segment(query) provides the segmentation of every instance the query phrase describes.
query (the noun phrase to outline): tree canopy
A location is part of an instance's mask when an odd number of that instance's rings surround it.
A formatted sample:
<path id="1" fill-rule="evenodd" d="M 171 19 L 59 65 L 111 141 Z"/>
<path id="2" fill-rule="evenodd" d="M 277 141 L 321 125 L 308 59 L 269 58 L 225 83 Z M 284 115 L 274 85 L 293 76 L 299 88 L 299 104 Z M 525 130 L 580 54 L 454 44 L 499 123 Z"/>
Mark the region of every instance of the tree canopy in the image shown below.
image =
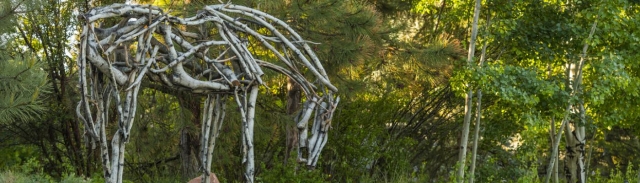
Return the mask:
<path id="1" fill-rule="evenodd" d="M 98 182 L 105 182 L 102 145 L 109 141 L 107 150 L 114 152 L 111 137 L 98 141 L 88 120 L 88 115 L 110 114 L 99 129 L 114 135 L 121 128 L 116 95 L 125 101 L 129 89 L 114 83 L 138 87 L 135 112 L 131 116 L 122 152 L 126 159 L 121 162 L 124 182 L 185 182 L 200 175 L 207 167 L 221 182 L 248 181 L 244 143 L 252 143 L 255 182 L 517 182 L 566 181 L 619 182 L 640 180 L 640 128 L 638 102 L 640 75 L 639 51 L 640 11 L 638 1 L 628 0 L 465 0 L 304 0 L 166 1 L 82 1 L 0 0 L 0 94 L 0 173 L 0 183 L 6 177 L 26 174 L 23 180 L 80 181 L 82 176 Z M 326 145 L 313 162 L 304 161 L 311 151 L 304 149 L 305 133 L 298 131 L 301 111 L 306 110 L 314 99 L 340 102 L 332 111 L 330 123 L 326 123 Z M 130 5 L 134 7 L 158 7 L 155 13 L 108 13 Z M 180 82 L 180 69 L 200 82 L 221 83 L 214 93 L 212 84 Z M 116 68 L 100 68 L 93 60 L 79 61 L 91 54 Z M 247 141 L 247 122 L 254 119 L 251 141 Z M 213 22 L 195 25 L 184 22 L 207 18 Z M 244 86 L 243 90 L 224 90 L 224 86 Z M 225 41 L 244 45 L 227 49 Z M 224 113 L 207 113 L 214 109 L 226 109 Z M 212 146 L 209 160 L 202 156 Z M 127 35 L 128 25 L 138 25 Z M 112 87 L 108 94 L 95 95 Z M 98 32 L 86 32 L 93 25 Z M 257 64 L 244 69 L 243 63 Z M 102 108 L 83 108 L 102 104 Z M 206 138 L 217 139 L 208 145 Z M 90 50 L 82 44 L 94 44 Z M 246 116 L 253 109 L 255 116 Z M 95 16 L 110 14 L 111 18 Z M 215 15 L 221 20 L 214 24 Z"/>

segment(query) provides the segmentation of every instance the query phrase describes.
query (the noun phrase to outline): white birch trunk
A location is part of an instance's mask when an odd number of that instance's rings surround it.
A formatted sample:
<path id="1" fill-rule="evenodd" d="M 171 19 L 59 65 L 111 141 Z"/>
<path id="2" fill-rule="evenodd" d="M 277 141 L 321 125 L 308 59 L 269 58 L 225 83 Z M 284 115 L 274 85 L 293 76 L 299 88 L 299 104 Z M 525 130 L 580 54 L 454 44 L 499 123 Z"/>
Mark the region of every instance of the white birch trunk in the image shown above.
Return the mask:
<path id="1" fill-rule="evenodd" d="M 251 87 L 247 109 L 247 122 L 245 128 L 247 151 L 246 158 L 247 156 L 247 161 L 245 167 L 245 174 L 246 182 L 254 182 L 255 165 L 254 160 L 253 130 L 254 129 L 255 109 L 256 102 L 258 91 L 258 86 L 256 85 L 251 86 Z"/>
<path id="2" fill-rule="evenodd" d="M 568 139 L 566 161 L 565 165 L 568 169 L 567 180 L 571 182 L 586 182 L 586 175 L 584 161 L 584 148 L 586 144 L 585 135 L 586 137 L 586 119 L 585 121 L 586 115 L 581 97 L 577 104 L 572 104 L 572 113 L 578 113 L 579 119 L 576 121 L 572 120 L 572 129 L 567 128 L 566 137 Z M 583 47 L 580 60 L 577 65 L 571 64 L 574 68 L 569 67 L 570 71 L 569 77 L 572 82 L 571 85 L 572 93 L 581 94 L 582 71 L 587 55 L 588 43 L 585 43 Z M 597 23 L 597 19 L 592 26 L 587 41 L 590 41 L 595 31 Z"/>
<path id="3" fill-rule="evenodd" d="M 477 102 L 476 121 L 474 131 L 474 136 L 472 160 L 470 170 L 470 176 L 469 174 L 470 179 L 469 182 L 472 183 L 474 182 L 475 171 L 477 154 L 478 148 L 478 144 L 480 136 L 479 137 L 480 131 L 481 114 L 482 110 L 481 107 L 482 91 L 478 89 L 477 94 L 477 98 L 478 98 Z"/>
<path id="4" fill-rule="evenodd" d="M 553 178 L 553 182 L 556 183 L 558 182 L 558 160 L 557 149 L 555 152 L 551 150 L 550 161 L 552 161 L 554 165 L 549 167 L 553 167 L 551 175 Z M 550 123 L 550 134 L 551 148 L 552 150 L 555 146 L 554 147 L 555 141 L 555 137 L 556 131 L 555 129 L 556 127 L 554 118 L 551 118 Z"/>
<path id="5" fill-rule="evenodd" d="M 473 94 L 472 90 L 469 90 L 466 95 L 465 100 L 465 114 L 462 131 L 460 142 L 460 148 L 458 160 L 458 169 L 457 176 L 456 176 L 459 183 L 465 182 L 464 181 L 464 174 L 466 166 L 466 155 L 468 142 L 469 128 L 471 119 L 472 103 L 472 98 Z"/>
<path id="6" fill-rule="evenodd" d="M 562 122 L 557 134 L 552 138 L 554 138 L 553 140 L 552 151 L 549 165 L 547 169 L 547 173 L 545 179 L 545 183 L 549 182 L 551 176 L 551 172 L 557 159 L 559 142 L 562 136 L 562 130 L 566 125 L 569 118 L 570 105 L 568 105 L 565 111 L 565 115 L 562 120 Z"/>
<path id="7" fill-rule="evenodd" d="M 478 88 L 477 92 L 477 96 L 478 100 L 477 101 L 476 122 L 475 127 L 473 148 L 472 161 L 470 169 L 470 183 L 473 183 L 474 181 L 477 153 L 477 149 L 480 137 L 480 125 L 482 113 L 481 100 L 482 102 L 482 90 Z M 478 65 L 481 69 L 482 67 L 484 62 L 486 58 L 486 49 L 488 45 L 489 44 L 485 43 L 482 48 L 480 60 Z M 491 26 L 490 25 L 490 21 L 488 17 L 487 19 L 487 27 Z"/>
<path id="8" fill-rule="evenodd" d="M 459 168 L 456 177 L 459 183 L 464 182 L 464 174 L 466 166 L 466 154 L 468 141 L 469 129 L 471 118 L 472 108 L 473 92 L 470 85 L 467 83 L 468 90 L 465 99 L 465 114 L 462 131 L 460 143 L 460 149 L 459 153 L 458 164 Z M 476 0 L 474 11 L 474 15 L 472 28 L 472 32 L 469 46 L 469 50 L 467 63 L 468 67 L 472 65 L 475 52 L 475 44 L 477 33 L 478 21 L 480 12 L 481 4 L 481 0 Z"/>

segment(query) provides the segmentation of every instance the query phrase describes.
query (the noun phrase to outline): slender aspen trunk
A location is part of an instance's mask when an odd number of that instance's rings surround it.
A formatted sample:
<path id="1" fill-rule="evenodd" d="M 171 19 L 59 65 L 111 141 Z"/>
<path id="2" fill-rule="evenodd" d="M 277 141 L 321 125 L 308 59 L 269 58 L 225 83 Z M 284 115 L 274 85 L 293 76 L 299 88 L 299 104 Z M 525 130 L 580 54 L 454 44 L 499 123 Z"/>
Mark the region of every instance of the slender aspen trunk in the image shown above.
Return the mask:
<path id="1" fill-rule="evenodd" d="M 477 98 L 476 122 L 475 126 L 473 148 L 472 161 L 470 169 L 470 183 L 474 183 L 475 170 L 477 154 L 477 149 L 480 136 L 480 125 L 482 113 L 481 100 L 482 102 L 482 90 L 478 88 L 477 93 Z M 481 68 L 486 58 L 486 49 L 488 44 L 486 43 L 485 43 L 482 48 L 480 60 L 479 65 Z M 490 25 L 490 20 L 488 19 L 488 23 L 486 24 Z"/>
<path id="2" fill-rule="evenodd" d="M 569 116 L 571 107 L 570 106 L 572 105 L 568 105 L 565 111 L 565 114 L 562 121 L 561 125 L 557 134 L 556 133 L 553 140 L 552 151 L 550 161 L 550 163 L 547 169 L 547 175 L 546 173 L 545 183 L 548 183 L 550 179 L 552 170 L 556 161 L 555 161 L 557 157 L 558 153 L 558 148 L 562 133 L 562 129 L 566 126 Z"/>
<path id="3" fill-rule="evenodd" d="M 559 183 L 559 168 L 558 170 L 559 164 L 559 160 L 558 153 L 556 150 L 555 159 L 555 163 L 553 167 L 553 182 L 555 183 Z"/>
<path id="4" fill-rule="evenodd" d="M 555 152 L 551 151 L 550 161 L 554 161 L 552 162 L 554 163 L 552 172 L 553 182 L 556 183 L 558 182 L 558 158 L 557 151 Z M 553 149 L 553 144 L 555 144 L 555 138 L 554 138 L 556 134 L 555 126 L 555 122 L 554 118 L 551 118 L 550 123 L 550 133 L 551 149 Z M 555 153 L 557 154 L 552 154 Z"/>
<path id="5" fill-rule="evenodd" d="M 473 93 L 472 90 L 469 90 L 466 95 L 465 100 L 465 115 L 462 132 L 460 143 L 460 150 L 458 160 L 458 169 L 457 178 L 459 183 L 462 183 L 464 180 L 464 174 L 466 159 L 466 154 L 468 142 L 469 129 L 471 117 L 472 103 L 472 97 Z"/>
<path id="6" fill-rule="evenodd" d="M 472 160 L 470 170 L 470 181 L 468 182 L 472 183 L 474 182 L 475 170 L 478 146 L 479 138 L 480 138 L 479 134 L 480 130 L 481 114 L 482 110 L 481 108 L 482 90 L 478 90 L 477 92 L 477 96 L 478 100 L 477 101 L 476 122 L 475 126 L 473 148 L 472 152 L 473 152 L 472 156 Z"/>
<path id="7" fill-rule="evenodd" d="M 466 165 L 466 154 L 468 142 L 469 128 L 471 119 L 472 107 L 472 98 L 473 92 L 470 85 L 467 84 L 468 90 L 465 99 L 465 114 L 462 131 L 460 145 L 460 149 L 458 161 L 459 168 L 458 166 L 457 179 L 459 183 L 464 182 L 464 172 Z M 481 0 L 476 0 L 472 29 L 472 33 L 470 41 L 468 57 L 467 64 L 471 66 L 473 62 L 473 58 L 475 53 L 475 44 L 477 33 L 478 21 L 480 12 L 481 4 Z"/>
<path id="8" fill-rule="evenodd" d="M 559 160 L 557 152 L 557 150 L 554 155 L 552 149 L 550 156 L 550 161 L 552 161 L 554 165 L 549 167 L 553 167 L 552 172 L 553 181 L 554 183 L 558 183 L 558 164 Z M 554 148 L 556 132 L 555 118 L 551 116 L 550 121 L 550 149 Z M 547 78 L 551 78 L 552 73 L 552 69 L 551 64 L 547 63 Z"/>
<path id="9" fill-rule="evenodd" d="M 581 99 L 576 105 L 569 101 L 563 121 L 560 129 L 564 128 L 567 151 L 565 161 L 565 170 L 567 170 L 567 182 L 586 182 L 586 174 L 584 171 L 584 150 L 586 130 L 585 129 L 585 111 Z M 586 60 L 589 44 L 585 43 L 582 49 L 582 53 L 580 57 L 580 61 L 577 65 L 569 63 L 567 66 L 567 70 L 570 82 L 568 86 L 571 88 L 571 98 L 579 94 L 581 89 L 582 75 L 582 69 Z M 596 29 L 597 21 L 594 21 L 587 40 L 591 40 Z M 548 182 L 551 175 L 551 170 L 554 165 L 554 161 L 552 160 L 547 170 L 547 177 L 545 182 Z M 572 113 L 579 113 L 579 122 L 574 121 L 567 116 Z M 554 152 L 552 158 L 554 158 L 557 154 L 557 146 L 558 142 L 555 142 L 554 147 Z M 571 121 L 572 125 L 564 126 L 567 121 Z M 562 134 L 560 130 L 558 134 Z"/>
<path id="10" fill-rule="evenodd" d="M 590 164 L 592 156 L 593 148 L 595 147 L 591 146 L 590 145 L 589 152 L 587 154 L 585 162 L 586 166 L 585 164 L 585 171 L 584 171 L 586 174 L 585 181 L 588 182 L 588 174 L 590 169 L 588 168 L 590 168 Z M 595 137 L 593 137 L 592 140 L 595 139 Z M 592 142 L 594 141 L 590 141 Z"/>
<path id="11" fill-rule="evenodd" d="M 568 139 L 567 150 L 567 158 L 565 159 L 568 172 L 567 177 L 569 182 L 580 182 L 584 183 L 586 180 L 586 175 L 584 161 L 585 154 L 584 153 L 586 130 L 585 126 L 586 124 L 586 116 L 583 101 L 579 100 L 577 104 L 572 104 L 572 113 L 577 113 L 579 117 L 578 121 L 573 120 L 571 128 L 567 128 L 566 137 Z M 582 71 L 587 55 L 588 43 L 584 43 L 580 60 L 577 65 L 573 64 L 566 69 L 570 69 L 569 76 L 572 82 L 571 84 L 572 94 L 581 93 L 581 87 Z M 591 40 L 596 28 L 597 20 L 593 24 L 587 40 Z"/>
<path id="12" fill-rule="evenodd" d="M 569 182 L 581 182 L 583 181 L 579 181 L 579 176 L 577 173 L 581 168 L 578 163 L 579 157 L 578 159 L 579 154 L 574 151 L 576 151 L 575 144 L 577 144 L 578 139 L 572 133 L 572 125 L 570 124 L 564 128 L 566 146 L 565 167 L 566 176 L 566 180 Z M 574 122 L 569 122 L 572 123 L 576 123 Z"/>

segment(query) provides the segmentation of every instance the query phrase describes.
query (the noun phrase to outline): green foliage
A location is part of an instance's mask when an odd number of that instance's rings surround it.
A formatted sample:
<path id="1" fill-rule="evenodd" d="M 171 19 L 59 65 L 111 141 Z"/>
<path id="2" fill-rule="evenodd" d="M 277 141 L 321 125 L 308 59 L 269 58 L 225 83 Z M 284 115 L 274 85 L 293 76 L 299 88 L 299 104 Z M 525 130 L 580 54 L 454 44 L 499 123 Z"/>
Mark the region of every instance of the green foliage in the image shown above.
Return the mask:
<path id="1" fill-rule="evenodd" d="M 0 0 L 0 22 L 3 26 L 0 27 L 0 33 L 3 33 L 0 37 L 0 48 L 7 44 L 8 39 L 11 39 L 11 35 L 4 35 L 4 33 L 10 33 L 16 31 L 14 26 L 18 23 L 17 18 L 18 17 L 17 12 L 28 11 L 35 7 L 32 4 L 38 1 L 32 0 L 17 1 L 7 0 Z"/>
<path id="2" fill-rule="evenodd" d="M 496 95 L 501 99 L 518 106 L 533 106 L 540 102 L 540 98 L 545 97 L 550 97 L 555 93 L 560 91 L 560 88 L 554 83 L 546 82 L 539 76 L 535 70 L 512 66 L 496 65 L 491 64 L 474 72 L 474 77 L 466 80 L 474 81 L 479 80 L 477 84 L 472 82 L 472 86 L 477 86 L 487 93 Z"/>
<path id="3" fill-rule="evenodd" d="M 67 174 L 58 182 L 61 183 L 91 183 L 98 182 L 98 181 L 90 179 L 85 178 L 81 176 L 78 176 L 72 173 L 68 174 Z"/>
<path id="4" fill-rule="evenodd" d="M 634 166 L 631 164 L 629 164 L 626 169 L 620 169 L 620 167 L 616 168 L 616 170 L 607 178 L 606 178 L 602 176 L 595 176 L 592 178 L 588 178 L 595 182 L 602 183 L 607 183 L 628 182 L 636 182 L 640 181 L 640 169 L 638 169 L 634 170 Z M 597 175 L 601 174 L 598 170 L 597 172 L 593 172 Z"/>
<path id="5" fill-rule="evenodd" d="M 35 55 L 29 51 L 25 51 L 23 47 L 16 46 L 14 40 L 17 35 L 13 34 L 16 31 L 13 25 L 17 23 L 16 11 L 28 11 L 32 8 L 32 1 L 21 1 L 19 4 L 9 0 L 0 0 L 0 22 L 3 26 L 0 27 L 0 123 L 12 123 L 18 121 L 24 121 L 37 119 L 44 110 L 41 95 L 47 93 L 50 88 L 47 82 L 47 77 L 45 72 L 42 68 L 44 63 L 38 61 Z"/>
<path id="6" fill-rule="evenodd" d="M 0 64 L 0 95 L 0 120 L 4 123 L 12 123 L 18 121 L 25 121 L 37 119 L 45 109 L 42 102 L 41 94 L 48 92 L 49 86 L 47 83 L 46 73 L 41 69 L 42 63 L 38 63 L 33 57 L 26 55 L 22 58 L 13 59 L 5 55 L 0 59 L 4 60 Z"/>
<path id="7" fill-rule="evenodd" d="M 0 173 L 0 182 L 5 183 L 94 183 L 103 182 L 105 181 L 100 181 L 88 179 L 74 175 L 75 174 L 69 174 L 65 175 L 62 179 L 58 180 L 54 180 L 49 176 L 45 174 L 39 173 L 26 173 L 10 171 L 4 171 Z"/>
<path id="8" fill-rule="evenodd" d="M 401 148 L 416 143 L 411 139 L 402 137 L 392 140 L 394 135 L 385 129 L 389 122 L 390 116 L 394 115 L 392 110 L 387 109 L 397 108 L 397 103 L 391 102 L 396 98 L 389 96 L 369 100 L 368 102 L 363 100 L 344 103 L 345 108 L 338 109 L 336 116 L 336 121 L 334 121 L 336 134 L 347 133 L 351 134 L 346 136 L 340 135 L 330 135 L 329 140 L 336 143 L 328 144 L 323 153 L 325 159 L 320 166 L 333 169 L 331 176 L 331 180 L 340 182 L 361 181 L 367 177 L 382 180 L 392 181 L 402 177 L 410 176 L 411 163 L 407 160 L 412 154 L 409 149 Z M 358 110 L 363 108 L 368 110 Z"/>
<path id="9" fill-rule="evenodd" d="M 332 176 L 323 173 L 321 169 L 316 169 L 308 170 L 300 165 L 293 163 L 288 163 L 286 166 L 281 163 L 276 163 L 271 167 L 267 167 L 263 162 L 259 168 L 265 171 L 260 173 L 256 178 L 256 182 L 292 182 L 299 183 L 303 182 L 314 183 L 320 183 L 325 182 Z M 289 162 L 295 162 L 295 155 L 290 158 Z M 280 157 L 276 159 L 282 159 Z"/>
<path id="10" fill-rule="evenodd" d="M 533 183 L 540 182 L 539 178 L 538 180 L 537 167 L 533 166 L 531 168 L 527 170 L 523 177 L 518 178 L 517 182 L 520 183 Z"/>
<path id="11" fill-rule="evenodd" d="M 1 173 L 0 174 L 0 182 L 7 183 L 25 183 L 46 182 L 51 182 L 50 178 L 44 175 L 40 174 L 28 174 L 30 175 L 10 171 L 6 171 Z"/>
<path id="12" fill-rule="evenodd" d="M 94 166 L 84 161 L 91 156 L 84 154 L 81 130 L 75 116 L 75 85 L 73 81 L 74 65 L 71 59 L 73 44 L 69 44 L 74 27 L 72 15 L 74 8 L 81 5 L 76 1 L 42 1 L 38 0 L 10 1 L 1 0 L 3 12 L 0 18 L 2 25 L 0 35 L 0 71 L 0 114 L 0 145 L 3 150 L 10 149 L 19 155 L 14 155 L 10 153 L 0 155 L 2 163 L 8 166 L 18 166 L 32 157 L 36 157 L 40 167 L 45 167 L 44 171 L 49 175 L 56 178 L 61 178 L 66 173 L 72 171 L 77 174 L 89 173 L 92 169 L 85 166 Z"/>
<path id="13" fill-rule="evenodd" d="M 342 100 L 329 132 L 329 140 L 317 167 L 311 171 L 295 163 L 295 153 L 284 166 L 285 127 L 291 123 L 293 116 L 285 114 L 287 91 L 285 77 L 265 77 L 268 88 L 262 88 L 258 103 L 255 144 L 258 182 L 452 182 L 457 146 L 462 114 L 462 94 L 469 89 L 484 90 L 482 123 L 476 177 L 477 182 L 538 182 L 537 172 L 548 164 L 550 120 L 555 119 L 556 129 L 568 103 L 583 102 L 587 108 L 588 136 L 587 147 L 594 150 L 590 169 L 612 174 L 589 174 L 593 182 L 638 182 L 638 170 L 623 163 L 637 164 L 640 132 L 638 92 L 640 88 L 640 44 L 640 8 L 631 0 L 530 1 L 492 0 L 484 1 L 478 42 L 488 45 L 484 67 L 468 66 L 464 63 L 473 1 L 447 0 L 394 0 L 246 1 L 231 2 L 254 7 L 283 19 L 310 41 L 320 43 L 311 45 L 326 65 L 332 80 L 339 87 Z M 99 156 L 88 151 L 80 133 L 77 141 L 71 132 L 78 93 L 75 89 L 74 45 L 68 43 L 77 24 L 72 12 L 86 8 L 85 2 L 73 1 L 39 3 L 23 0 L 25 13 L 14 16 L 15 1 L 1 0 L 0 5 L 0 25 L 0 33 L 16 33 L 14 25 L 21 27 L 25 34 L 0 34 L 0 46 L 0 169 L 9 170 L 0 174 L 0 182 L 86 182 L 71 172 L 80 169 L 91 176 L 90 182 L 104 182 L 99 167 Z M 160 90 L 154 83 L 146 83 L 139 100 L 139 113 L 128 145 L 125 177 L 131 182 L 184 182 L 188 177 L 182 177 L 183 169 L 177 156 L 182 129 L 199 132 L 198 113 L 202 98 L 185 92 Z M 215 148 L 213 170 L 223 182 L 241 181 L 240 123 L 234 102 L 228 102 L 227 120 Z M 580 94 L 570 98 L 565 69 L 567 63 L 577 63 L 584 43 L 589 44 Z M 189 2 L 153 1 L 158 5 L 184 16 L 192 16 L 201 6 L 219 2 L 194 0 Z M 598 20 L 595 38 L 587 41 L 590 25 Z M 111 1 L 100 1 L 95 5 L 105 5 Z M 273 56 L 263 54 L 265 61 Z M 26 133 L 14 133 L 24 128 Z M 21 143 L 33 145 L 14 146 Z"/>
<path id="14" fill-rule="evenodd" d="M 24 169 L 18 167 L 24 166 L 28 161 L 32 161 L 40 155 L 35 146 L 9 146 L 0 148 L 0 169 L 5 168 L 9 169 L 22 170 Z M 11 143 L 16 143 L 16 140 L 4 134 L 0 134 L 4 142 Z"/>

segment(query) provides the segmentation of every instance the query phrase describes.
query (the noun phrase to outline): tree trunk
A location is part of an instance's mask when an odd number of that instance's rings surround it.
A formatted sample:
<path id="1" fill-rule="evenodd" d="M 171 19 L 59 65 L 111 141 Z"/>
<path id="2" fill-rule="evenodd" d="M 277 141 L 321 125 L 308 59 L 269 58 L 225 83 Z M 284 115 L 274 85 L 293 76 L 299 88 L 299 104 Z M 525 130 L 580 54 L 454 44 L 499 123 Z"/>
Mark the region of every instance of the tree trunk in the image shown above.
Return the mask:
<path id="1" fill-rule="evenodd" d="M 469 129 L 471 117 L 472 105 L 472 97 L 473 93 L 470 89 L 466 94 L 465 101 L 465 114 L 463 126 L 460 143 L 460 150 L 458 160 L 458 169 L 457 178 L 459 183 L 463 182 L 464 180 L 464 174 L 466 159 L 466 154 L 468 142 Z"/>
<path id="2" fill-rule="evenodd" d="M 474 183 L 475 170 L 477 154 L 477 148 L 480 136 L 480 125 L 482 113 L 481 101 L 482 99 L 482 90 L 478 89 L 477 92 L 477 98 L 478 98 L 477 102 L 476 121 L 475 128 L 474 137 L 472 160 L 470 171 L 470 183 Z M 481 68 L 486 58 L 486 49 L 488 44 L 486 43 L 485 43 L 482 48 L 480 60 L 479 64 L 478 64 Z M 487 22 L 487 26 L 490 26 L 490 22 L 489 18 L 487 18 L 488 24 Z"/>
<path id="3" fill-rule="evenodd" d="M 555 139 L 557 131 L 556 132 L 555 118 L 551 116 L 550 121 L 550 150 L 551 148 L 550 155 L 550 163 L 554 164 L 549 166 L 550 169 L 552 166 L 552 170 L 551 174 L 553 175 L 545 175 L 547 176 L 551 176 L 553 177 L 553 181 L 554 183 L 558 183 L 558 170 L 559 158 L 557 152 L 558 154 L 557 148 L 554 153 L 554 150 L 552 149 L 556 148 L 555 143 L 556 141 Z M 552 73 L 552 71 L 551 64 L 547 64 L 547 77 L 551 79 Z"/>
<path id="4" fill-rule="evenodd" d="M 468 90 L 465 99 L 465 114 L 462 131 L 460 145 L 460 150 L 459 154 L 458 163 L 459 167 L 457 175 L 457 179 L 460 183 L 464 181 L 464 173 L 466 161 L 466 155 L 468 139 L 469 131 L 469 127 L 471 119 L 472 107 L 472 97 L 473 93 L 470 85 L 467 83 Z M 475 51 L 475 43 L 477 34 L 478 20 L 480 12 L 481 4 L 481 0 L 476 0 L 474 12 L 474 18 L 472 28 L 472 33 L 470 41 L 468 57 L 467 63 L 470 67 L 472 64 Z"/>
<path id="5" fill-rule="evenodd" d="M 182 177 L 195 177 L 200 172 L 200 168 L 202 163 L 200 160 L 201 155 L 200 152 L 201 147 L 200 140 L 202 136 L 197 134 L 199 134 L 197 129 L 201 129 L 205 126 L 201 126 L 200 119 L 201 114 L 202 116 L 201 98 L 193 95 L 189 93 L 183 93 L 181 92 L 175 96 L 178 98 L 180 106 L 184 109 L 188 110 L 191 114 L 185 127 L 181 130 L 181 134 L 179 148 L 180 146 L 180 159 L 182 167 Z M 196 127 L 196 129 L 193 129 L 189 126 L 192 125 Z"/>
<path id="6" fill-rule="evenodd" d="M 200 157 L 197 152 L 199 148 L 198 141 L 199 140 L 193 131 L 188 127 L 183 127 L 181 130 L 180 140 L 179 144 L 180 150 L 179 150 L 181 165 L 181 171 L 183 177 L 194 177 L 199 171 L 198 161 L 198 157 Z"/>
<path id="7" fill-rule="evenodd" d="M 286 110 L 287 115 L 293 115 L 300 108 L 301 94 L 301 87 L 297 84 L 295 82 L 292 78 L 287 78 L 287 106 Z M 284 163 L 286 166 L 291 153 L 295 147 L 298 142 L 298 136 L 297 129 L 295 123 L 286 123 L 285 126 L 286 139 L 285 140 L 286 142 L 284 158 Z"/>
<path id="8" fill-rule="evenodd" d="M 570 125 L 567 125 L 567 123 L 572 123 L 571 115 L 574 111 L 574 105 L 570 99 L 578 94 L 574 91 L 577 87 L 577 84 L 573 78 L 573 74 L 572 74 L 575 69 L 573 69 L 572 64 L 569 62 L 566 67 L 566 75 L 568 76 L 565 84 L 567 89 L 570 93 L 570 97 L 567 101 L 567 106 L 565 110 L 564 115 L 561 126 L 558 131 L 554 140 L 553 139 L 552 151 L 549 165 L 546 172 L 545 183 L 549 182 L 552 175 L 552 171 L 554 168 L 556 161 L 559 143 L 562 132 L 564 131 L 566 144 L 566 149 L 565 164 L 564 168 L 566 173 L 567 179 L 570 182 L 576 182 L 572 178 L 578 178 L 572 174 L 570 168 L 576 168 L 571 165 L 567 160 L 572 158 L 572 154 L 570 144 L 573 144 L 575 140 L 571 134 Z M 584 60 L 581 60 L 581 66 Z M 551 127 L 554 128 L 553 124 Z"/>
<path id="9" fill-rule="evenodd" d="M 552 175 L 554 183 L 558 183 L 558 159 L 557 150 L 554 152 L 553 150 L 549 153 L 551 154 L 550 159 L 551 162 L 552 160 L 553 166 Z M 555 128 L 555 122 L 554 118 L 551 118 L 550 123 L 550 140 L 551 148 L 552 150 L 554 148 L 556 132 Z"/>
<path id="10" fill-rule="evenodd" d="M 478 99 L 477 103 L 476 120 L 474 136 L 472 160 L 470 170 L 470 183 L 473 183 L 474 181 L 475 170 L 477 154 L 477 148 L 480 136 L 479 136 L 481 116 L 481 107 L 482 91 L 478 89 L 477 93 L 477 97 Z"/>
<path id="11" fill-rule="evenodd" d="M 573 123 L 572 127 L 568 126 L 565 129 L 565 138 L 569 140 L 567 140 L 566 152 L 565 165 L 566 177 L 569 182 L 577 182 L 584 183 L 584 174 L 583 170 L 584 166 L 583 161 L 584 153 L 582 148 L 584 139 L 576 133 L 576 126 L 577 126 L 576 122 L 571 122 Z"/>
<path id="12" fill-rule="evenodd" d="M 578 122 L 572 121 L 570 127 L 565 128 L 565 133 L 567 140 L 566 152 L 565 165 L 567 172 L 567 179 L 570 182 L 578 182 L 582 183 L 585 182 L 586 175 L 584 171 L 584 147 L 585 143 L 584 132 L 584 126 Z"/>
<path id="13" fill-rule="evenodd" d="M 562 131 L 558 131 L 558 133 L 554 136 L 551 155 L 550 162 L 549 167 L 548 165 L 545 181 L 545 183 L 548 183 L 550 179 L 552 173 L 551 172 L 556 162 L 555 160 L 556 160 L 558 154 L 558 150 L 559 142 L 561 137 Z M 569 116 L 570 105 L 568 105 L 560 127 L 559 129 L 562 130 L 566 126 Z"/>
<path id="14" fill-rule="evenodd" d="M 578 96 L 579 100 L 577 104 L 571 104 L 572 113 L 577 113 L 579 117 L 578 121 L 572 119 L 571 128 L 567 126 L 565 134 L 568 143 L 567 144 L 565 163 L 566 170 L 568 170 L 567 175 L 567 180 L 570 182 L 578 182 L 582 183 L 586 182 L 586 175 L 584 163 L 584 153 L 586 130 L 585 126 L 586 124 L 586 115 L 582 99 Z M 573 64 L 569 64 L 569 77 L 572 82 L 571 84 L 572 94 L 576 95 L 581 93 L 581 87 L 582 71 L 587 55 L 588 43 L 584 43 L 580 61 L 577 65 Z M 592 25 L 590 33 L 587 40 L 590 41 L 595 31 L 598 17 L 596 17 L 596 21 Z"/>

